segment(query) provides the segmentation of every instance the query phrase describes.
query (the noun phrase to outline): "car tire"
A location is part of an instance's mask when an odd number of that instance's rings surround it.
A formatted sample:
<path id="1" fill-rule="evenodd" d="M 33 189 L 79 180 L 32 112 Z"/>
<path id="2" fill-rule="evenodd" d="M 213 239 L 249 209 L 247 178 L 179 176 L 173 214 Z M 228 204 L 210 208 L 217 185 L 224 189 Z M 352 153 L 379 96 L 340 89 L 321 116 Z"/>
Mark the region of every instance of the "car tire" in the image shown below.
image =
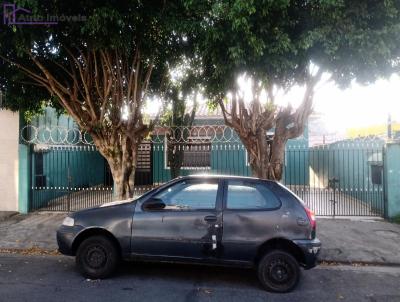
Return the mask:
<path id="1" fill-rule="evenodd" d="M 300 277 L 300 270 L 299 265 L 296 259 L 290 254 L 284 251 L 280 250 L 274 250 L 269 252 L 263 256 L 258 265 L 258 278 L 264 288 L 269 291 L 282 293 L 289 292 L 295 288 L 299 281 Z"/>
<path id="2" fill-rule="evenodd" d="M 111 240 L 104 236 L 93 236 L 84 240 L 78 247 L 76 255 L 76 263 L 81 274 L 88 278 L 95 279 L 103 279 L 109 277 L 116 269 L 118 265 L 120 257 L 119 252 L 115 244 Z"/>

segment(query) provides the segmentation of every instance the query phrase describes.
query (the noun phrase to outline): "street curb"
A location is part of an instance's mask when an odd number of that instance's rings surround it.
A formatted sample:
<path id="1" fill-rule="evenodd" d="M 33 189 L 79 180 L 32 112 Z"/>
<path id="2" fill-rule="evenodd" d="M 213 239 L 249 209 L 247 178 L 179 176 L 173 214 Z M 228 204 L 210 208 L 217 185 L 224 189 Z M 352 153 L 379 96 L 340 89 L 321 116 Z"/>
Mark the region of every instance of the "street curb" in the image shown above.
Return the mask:
<path id="1" fill-rule="evenodd" d="M 321 266 L 338 266 L 342 265 L 359 266 L 371 266 L 392 267 L 400 267 L 400 263 L 382 262 L 361 261 L 344 261 L 338 260 L 340 261 L 331 260 L 327 260 L 319 259 L 318 261 L 318 265 Z"/>
<path id="2" fill-rule="evenodd" d="M 400 267 L 400 263 L 381 262 L 359 261 L 340 261 L 328 260 L 318 259 L 318 266 L 339 266 L 344 265 L 357 267 L 358 266 L 368 266 L 389 267 Z M 54 256 L 58 256 L 62 255 L 57 249 L 53 250 L 45 249 L 37 247 L 33 247 L 31 248 L 27 248 L 23 249 L 17 248 L 0 248 L 0 254 L 10 254 L 31 255 L 39 255 Z"/>

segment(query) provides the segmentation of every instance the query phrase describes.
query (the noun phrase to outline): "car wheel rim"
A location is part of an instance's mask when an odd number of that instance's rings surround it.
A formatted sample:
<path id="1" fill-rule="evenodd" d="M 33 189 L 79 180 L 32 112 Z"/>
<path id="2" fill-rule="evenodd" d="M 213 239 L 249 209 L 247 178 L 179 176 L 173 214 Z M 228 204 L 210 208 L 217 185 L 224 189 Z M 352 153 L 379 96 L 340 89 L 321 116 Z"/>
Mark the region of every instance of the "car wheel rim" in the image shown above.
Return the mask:
<path id="1" fill-rule="evenodd" d="M 280 260 L 275 261 L 271 262 L 268 268 L 268 276 L 269 278 L 273 283 L 278 285 L 286 283 L 290 280 L 291 276 L 291 271 L 290 267 L 287 262 Z"/>
<path id="2" fill-rule="evenodd" d="M 87 250 L 86 257 L 86 262 L 90 268 L 97 269 L 102 268 L 105 264 L 107 259 L 107 255 L 104 249 L 100 246 L 92 246 Z"/>

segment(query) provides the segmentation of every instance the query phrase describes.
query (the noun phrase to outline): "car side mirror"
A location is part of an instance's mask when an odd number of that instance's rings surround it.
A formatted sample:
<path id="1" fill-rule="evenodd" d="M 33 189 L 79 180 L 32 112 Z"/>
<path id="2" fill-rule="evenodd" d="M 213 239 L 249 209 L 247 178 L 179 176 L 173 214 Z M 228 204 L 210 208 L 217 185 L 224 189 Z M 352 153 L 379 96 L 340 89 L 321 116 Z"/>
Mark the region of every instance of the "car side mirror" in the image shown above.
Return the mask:
<path id="1" fill-rule="evenodd" d="M 144 202 L 143 207 L 146 210 L 163 210 L 166 206 L 166 205 L 161 199 L 157 198 L 150 198 L 150 199 Z"/>

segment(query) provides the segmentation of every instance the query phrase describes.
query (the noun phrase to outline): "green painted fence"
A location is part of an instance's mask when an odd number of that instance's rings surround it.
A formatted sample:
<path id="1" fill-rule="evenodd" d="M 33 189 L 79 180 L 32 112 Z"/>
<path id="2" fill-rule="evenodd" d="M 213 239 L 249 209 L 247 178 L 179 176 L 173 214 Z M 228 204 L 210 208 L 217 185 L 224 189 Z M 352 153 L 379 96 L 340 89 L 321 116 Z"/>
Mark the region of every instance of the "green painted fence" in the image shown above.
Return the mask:
<path id="1" fill-rule="evenodd" d="M 337 198 L 348 198 L 345 196 L 350 196 L 356 200 L 361 201 L 371 206 L 372 210 L 384 216 L 384 194 L 383 159 L 384 141 L 378 139 L 364 140 L 346 140 L 327 145 L 318 146 L 310 149 L 309 157 L 310 175 L 310 185 L 316 187 L 335 190 Z"/>

